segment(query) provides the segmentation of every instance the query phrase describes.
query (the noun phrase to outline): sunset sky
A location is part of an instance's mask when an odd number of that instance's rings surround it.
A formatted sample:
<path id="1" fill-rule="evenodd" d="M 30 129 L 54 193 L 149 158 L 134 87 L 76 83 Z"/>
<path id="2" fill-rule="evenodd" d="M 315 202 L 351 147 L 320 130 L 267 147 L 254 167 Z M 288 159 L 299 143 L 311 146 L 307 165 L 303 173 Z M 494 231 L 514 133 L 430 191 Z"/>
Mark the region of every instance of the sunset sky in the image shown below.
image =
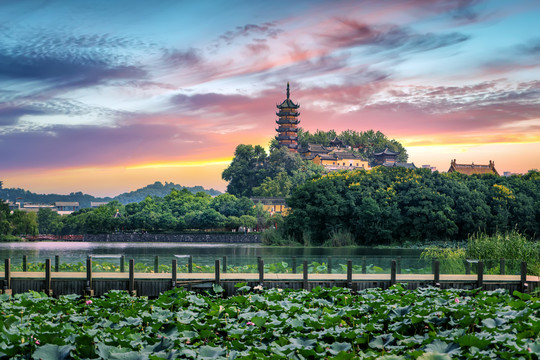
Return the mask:
<path id="1" fill-rule="evenodd" d="M 540 4 L 539 0 L 507 1 L 443 0 L 391 1 L 63 1 L 0 1 L 0 178 L 6 187 L 19 187 L 39 193 L 81 191 L 98 196 L 113 196 L 158 181 L 226 190 L 220 175 L 231 159 L 238 143 L 267 145 L 275 133 L 275 105 L 285 98 L 286 83 L 290 82 L 292 99 L 300 104 L 300 126 L 307 130 L 379 130 L 404 144 L 408 151 L 410 163 L 435 165 L 440 171 L 447 171 L 451 162 L 486 164 L 492 159 L 498 171 L 524 172 L 540 166 Z"/>

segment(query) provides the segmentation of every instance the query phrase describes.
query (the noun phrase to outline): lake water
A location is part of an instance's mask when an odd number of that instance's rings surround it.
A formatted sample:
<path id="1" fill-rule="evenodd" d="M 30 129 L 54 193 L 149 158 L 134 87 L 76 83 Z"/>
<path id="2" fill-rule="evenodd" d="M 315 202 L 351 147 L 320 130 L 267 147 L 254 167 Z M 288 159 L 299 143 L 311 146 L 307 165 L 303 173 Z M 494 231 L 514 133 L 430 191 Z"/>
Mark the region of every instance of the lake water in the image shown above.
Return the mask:
<path id="1" fill-rule="evenodd" d="M 160 264 L 170 264 L 176 255 L 192 255 L 194 263 L 205 265 L 213 265 L 215 260 L 227 255 L 227 264 L 232 265 L 257 264 L 257 257 L 261 257 L 266 264 L 284 261 L 291 265 L 293 256 L 297 258 L 297 265 L 301 264 L 303 260 L 322 262 L 327 262 L 330 255 L 335 268 L 338 264 L 346 264 L 347 260 L 352 260 L 354 265 L 361 265 L 362 257 L 366 257 L 367 263 L 382 267 L 389 268 L 392 260 L 401 257 L 402 268 L 423 266 L 426 262 L 418 262 L 421 250 L 415 249 L 383 249 L 361 248 L 279 247 L 270 247 L 257 244 L 223 244 L 201 243 L 111 243 L 89 242 L 19 242 L 15 243 L 0 243 L 0 260 L 11 258 L 14 265 L 22 263 L 22 255 L 27 255 L 29 263 L 44 262 L 48 257 L 54 262 L 55 255 L 60 255 L 60 263 L 71 263 L 84 262 L 89 254 L 97 261 L 117 262 L 117 259 L 107 258 L 116 255 L 124 255 L 126 259 L 134 259 L 136 263 L 154 264 L 154 257 L 158 255 Z M 187 262 L 187 258 L 177 257 L 179 265 Z"/>

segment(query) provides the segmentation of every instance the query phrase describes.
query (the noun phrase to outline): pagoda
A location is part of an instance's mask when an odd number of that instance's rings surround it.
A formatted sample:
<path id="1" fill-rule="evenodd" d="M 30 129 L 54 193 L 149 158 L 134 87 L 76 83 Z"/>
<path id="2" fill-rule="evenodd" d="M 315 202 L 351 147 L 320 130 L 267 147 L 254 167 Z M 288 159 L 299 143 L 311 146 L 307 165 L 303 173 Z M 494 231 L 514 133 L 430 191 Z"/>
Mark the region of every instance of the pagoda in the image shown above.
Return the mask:
<path id="1" fill-rule="evenodd" d="M 280 110 L 275 114 L 280 118 L 275 122 L 278 124 L 276 140 L 278 141 L 279 146 L 286 146 L 291 152 L 297 152 L 298 146 L 298 138 L 297 134 L 299 121 L 297 117 L 301 114 L 296 110 L 301 106 L 299 104 L 295 104 L 290 98 L 289 82 L 287 85 L 287 97 L 281 104 L 276 107 Z"/>

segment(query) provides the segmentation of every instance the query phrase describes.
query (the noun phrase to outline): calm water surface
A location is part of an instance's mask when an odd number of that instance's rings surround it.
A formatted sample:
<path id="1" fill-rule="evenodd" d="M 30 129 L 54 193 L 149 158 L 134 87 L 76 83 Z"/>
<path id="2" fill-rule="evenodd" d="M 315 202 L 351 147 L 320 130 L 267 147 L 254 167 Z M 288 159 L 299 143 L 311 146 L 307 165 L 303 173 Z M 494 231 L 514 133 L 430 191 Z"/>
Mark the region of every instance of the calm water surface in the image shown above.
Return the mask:
<path id="1" fill-rule="evenodd" d="M 355 264 L 361 264 L 362 257 L 366 257 L 367 263 L 389 268 L 391 260 L 401 257 L 403 267 L 418 265 L 418 261 L 421 251 L 417 249 L 379 249 L 365 248 L 273 247 L 263 246 L 259 244 L 229 244 L 195 243 L 113 243 L 87 242 L 18 242 L 16 243 L 0 243 L 0 259 L 12 258 L 12 264 L 21 264 L 23 255 L 27 255 L 29 262 L 43 262 L 49 257 L 53 262 L 55 255 L 59 255 L 62 263 L 72 263 L 83 262 L 89 254 L 97 261 L 103 261 L 116 262 L 115 255 L 123 255 L 128 259 L 133 259 L 137 262 L 153 264 L 155 256 L 159 256 L 159 263 L 168 264 L 177 256 L 179 265 L 188 260 L 181 255 L 193 255 L 194 263 L 206 265 L 214 264 L 215 260 L 227 255 L 227 261 L 229 265 L 257 264 L 257 257 L 262 257 L 265 263 L 271 263 L 284 261 L 290 264 L 294 256 L 300 266 L 302 260 L 322 262 L 326 263 L 331 255 L 333 264 L 345 263 L 350 259 Z"/>

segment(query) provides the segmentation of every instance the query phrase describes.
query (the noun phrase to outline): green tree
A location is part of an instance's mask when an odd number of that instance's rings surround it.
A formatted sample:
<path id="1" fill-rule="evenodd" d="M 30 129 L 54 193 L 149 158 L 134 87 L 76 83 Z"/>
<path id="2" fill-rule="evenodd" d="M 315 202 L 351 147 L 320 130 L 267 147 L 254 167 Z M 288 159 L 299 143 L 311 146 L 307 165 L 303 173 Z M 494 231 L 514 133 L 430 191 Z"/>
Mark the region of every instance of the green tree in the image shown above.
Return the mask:
<path id="1" fill-rule="evenodd" d="M 50 208 L 40 208 L 37 214 L 38 228 L 40 234 L 61 234 L 63 226 L 61 216 L 55 211 Z"/>
<path id="2" fill-rule="evenodd" d="M 230 216 L 226 219 L 224 227 L 225 226 L 228 230 L 237 230 L 242 224 L 239 217 L 234 216 Z"/>
<path id="3" fill-rule="evenodd" d="M 4 236 L 9 235 L 11 234 L 10 213 L 9 207 L 7 203 L 0 199 L 0 237 Z"/>
<path id="4" fill-rule="evenodd" d="M 266 153 L 262 147 L 258 145 L 254 146 L 250 145 L 237 145 L 232 163 L 222 172 L 222 178 L 229 182 L 227 189 L 227 193 L 237 196 L 244 196 L 251 197 L 253 188 L 260 185 L 263 180 L 266 176 L 264 168 L 266 157 Z"/>
<path id="5" fill-rule="evenodd" d="M 247 229 L 249 228 L 253 229 L 256 228 L 257 224 L 257 218 L 253 216 L 247 215 L 242 215 L 239 220 L 240 220 L 241 226 L 242 226 Z"/>
<path id="6" fill-rule="evenodd" d="M 18 235 L 37 235 L 38 231 L 37 214 L 33 212 L 27 212 L 19 210 L 14 210 L 11 216 L 11 223 L 14 233 Z"/>
<path id="7" fill-rule="evenodd" d="M 186 222 L 188 227 L 194 229 L 217 229 L 222 228 L 225 226 L 227 219 L 226 217 L 215 210 L 210 208 L 201 211 L 193 212 L 186 215 Z"/>
<path id="8" fill-rule="evenodd" d="M 257 196 L 268 197 L 283 197 L 288 196 L 292 187 L 292 182 L 290 178 L 284 171 L 277 174 L 273 179 L 268 177 L 263 181 L 261 185 L 253 189 L 253 195 Z"/>
<path id="9" fill-rule="evenodd" d="M 246 197 L 242 197 L 238 198 L 236 196 L 226 193 L 213 198 L 210 205 L 213 209 L 217 211 L 223 215 L 228 217 L 233 216 L 238 217 L 244 214 L 248 214 L 252 212 L 254 205 L 253 201 Z"/>

